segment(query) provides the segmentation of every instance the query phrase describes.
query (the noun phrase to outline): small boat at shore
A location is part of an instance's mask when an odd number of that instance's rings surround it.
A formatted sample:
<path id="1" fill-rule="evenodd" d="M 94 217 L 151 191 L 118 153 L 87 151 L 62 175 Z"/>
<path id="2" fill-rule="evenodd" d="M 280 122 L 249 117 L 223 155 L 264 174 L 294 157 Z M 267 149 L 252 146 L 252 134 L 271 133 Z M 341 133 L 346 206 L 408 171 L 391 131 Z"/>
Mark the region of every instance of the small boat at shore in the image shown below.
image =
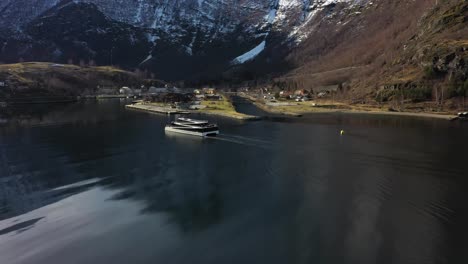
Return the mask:
<path id="1" fill-rule="evenodd" d="M 464 112 L 462 113 L 458 113 L 458 118 L 461 120 L 466 120 L 464 121 L 468 120 L 468 112 Z"/>
<path id="2" fill-rule="evenodd" d="M 219 127 L 215 124 L 209 123 L 209 121 L 203 120 L 198 120 L 186 118 L 179 118 L 174 121 L 167 125 L 166 124 L 165 131 L 170 132 L 183 134 L 203 137 L 214 136 L 219 135 Z"/>
<path id="3" fill-rule="evenodd" d="M 464 112 L 460 113 L 458 113 L 458 115 L 450 120 L 454 121 L 457 120 L 464 121 L 468 121 L 468 112 Z"/>

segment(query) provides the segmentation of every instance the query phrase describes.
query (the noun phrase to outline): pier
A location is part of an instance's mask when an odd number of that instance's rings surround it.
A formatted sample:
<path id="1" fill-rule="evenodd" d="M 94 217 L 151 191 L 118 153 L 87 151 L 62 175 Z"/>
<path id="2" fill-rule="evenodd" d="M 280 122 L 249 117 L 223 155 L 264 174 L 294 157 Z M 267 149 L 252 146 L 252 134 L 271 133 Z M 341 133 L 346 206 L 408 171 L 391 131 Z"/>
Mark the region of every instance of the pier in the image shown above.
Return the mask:
<path id="1" fill-rule="evenodd" d="M 192 112 L 172 108 L 152 105 L 148 105 L 137 103 L 138 104 L 134 104 L 126 105 L 126 108 L 131 109 L 156 113 L 163 114 L 173 115 L 174 114 L 189 114 Z"/>

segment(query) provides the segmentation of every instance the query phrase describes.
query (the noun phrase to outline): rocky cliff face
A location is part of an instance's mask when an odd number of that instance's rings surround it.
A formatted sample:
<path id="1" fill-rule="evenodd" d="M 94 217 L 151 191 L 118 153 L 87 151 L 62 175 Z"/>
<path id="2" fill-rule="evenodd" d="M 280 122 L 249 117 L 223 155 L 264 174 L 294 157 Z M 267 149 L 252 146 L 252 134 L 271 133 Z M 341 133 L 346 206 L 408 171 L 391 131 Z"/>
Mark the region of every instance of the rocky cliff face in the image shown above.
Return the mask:
<path id="1" fill-rule="evenodd" d="M 0 3 L 0 27 L 21 30 L 23 26 L 54 6 L 69 3 L 91 3 L 96 5 L 98 9 L 111 19 L 138 27 L 155 29 L 161 33 L 171 34 L 175 39 L 180 38 L 195 31 L 203 33 L 202 37 L 206 40 L 234 32 L 240 27 L 248 33 L 265 33 L 271 26 L 276 30 L 282 30 L 291 32 L 291 37 L 295 35 L 320 11 L 338 4 L 346 3 L 350 5 L 363 4 L 369 0 L 236 0 L 183 0 L 179 1 L 159 0 L 134 0 L 128 1 L 112 0 L 6 0 Z M 152 38 L 158 39 L 157 35 Z"/>
<path id="2" fill-rule="evenodd" d="M 178 0 L 5 0 L 0 3 L 0 62 L 15 62 L 21 59 L 65 62 L 70 61 L 107 65 L 112 64 L 131 69 L 138 67 L 155 73 L 158 78 L 172 80 L 189 79 L 193 80 L 252 79 L 273 72 L 288 72 L 280 82 L 290 83 L 292 87 L 300 86 L 306 88 L 321 85 L 351 84 L 361 92 L 372 92 L 377 88 L 417 82 L 433 71 L 435 78 L 463 81 L 467 79 L 466 67 L 467 1 L 447 0 L 393 0 Z"/>
<path id="3" fill-rule="evenodd" d="M 114 63 L 126 67 L 145 67 L 154 71 L 163 78 L 178 79 L 190 76 L 200 79 L 219 77 L 219 73 L 235 66 L 249 62 L 263 53 L 273 53 L 274 47 L 282 47 L 283 53 L 285 48 L 295 46 L 308 37 L 317 22 L 324 18 L 338 15 L 335 10 L 366 4 L 366 0 L 197 0 L 170 1 L 166 0 L 133 0 L 129 1 L 113 0 L 8 0 L 0 3 L 0 37 L 4 44 L 0 54 L 0 61 L 11 62 L 19 59 L 64 61 L 75 60 L 95 61 L 100 64 Z M 264 58 L 271 62 L 272 58 Z"/>
<path id="4" fill-rule="evenodd" d="M 20 32 L 24 25 L 38 16 L 43 12 L 52 7 L 60 2 L 60 0 L 36 0 L 32 1 L 28 0 L 5 0 L 0 2 L 0 27 L 13 29 Z"/>

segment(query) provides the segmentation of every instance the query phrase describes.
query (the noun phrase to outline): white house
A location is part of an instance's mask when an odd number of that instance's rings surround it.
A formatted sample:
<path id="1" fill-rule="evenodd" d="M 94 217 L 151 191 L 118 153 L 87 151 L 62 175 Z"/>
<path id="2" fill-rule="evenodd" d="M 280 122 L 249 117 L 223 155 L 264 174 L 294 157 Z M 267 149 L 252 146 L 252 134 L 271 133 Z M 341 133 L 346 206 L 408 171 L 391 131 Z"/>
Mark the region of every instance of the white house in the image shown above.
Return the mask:
<path id="1" fill-rule="evenodd" d="M 120 94 L 124 94 L 126 95 L 133 94 L 133 90 L 128 87 L 124 87 L 126 86 L 122 87 L 119 91 Z"/>

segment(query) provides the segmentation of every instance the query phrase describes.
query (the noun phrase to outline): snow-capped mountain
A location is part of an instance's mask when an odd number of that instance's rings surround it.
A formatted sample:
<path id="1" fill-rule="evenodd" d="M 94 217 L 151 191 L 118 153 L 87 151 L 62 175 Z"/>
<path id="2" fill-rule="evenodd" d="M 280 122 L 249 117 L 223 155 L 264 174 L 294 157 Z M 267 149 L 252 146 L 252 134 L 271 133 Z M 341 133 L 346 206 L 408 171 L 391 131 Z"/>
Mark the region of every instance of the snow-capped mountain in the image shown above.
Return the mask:
<path id="1" fill-rule="evenodd" d="M 77 60 L 94 60 L 101 64 L 109 64 L 109 57 L 113 56 L 113 49 L 117 49 L 119 54 L 125 49 L 128 54 L 126 59 L 122 61 L 122 55 L 117 55 L 112 63 L 130 67 L 147 67 L 166 77 L 179 79 L 181 74 L 204 74 L 246 63 L 259 57 L 267 50 L 280 46 L 290 48 L 301 43 L 325 20 L 340 17 L 336 21 L 343 21 L 340 12 L 368 4 L 369 0 L 178 0 L 41 0 L 4 0 L 0 5 L 0 33 L 4 44 L 0 54 L 0 61 L 12 61 L 19 58 L 61 61 L 72 59 Z M 177 69 L 178 75 L 170 76 Z M 73 50 L 80 46 L 79 53 Z M 122 33 L 126 39 L 116 33 Z"/>
<path id="2" fill-rule="evenodd" d="M 468 61 L 467 28 L 468 2 L 458 0 L 301 0 L 1 0 L 0 5 L 0 62 L 35 61 L 70 62 L 82 64 L 117 65 L 126 69 L 139 69 L 138 73 L 147 73 L 164 80 L 188 80 L 193 84 L 222 83 L 229 85 L 236 82 L 268 83 L 283 89 L 326 87 L 335 86 L 354 93 L 356 98 L 379 94 L 392 95 L 399 89 L 414 89 L 407 94 L 420 96 L 413 100 L 422 100 L 431 93 L 427 84 L 435 81 L 446 82 L 451 88 L 468 83 Z M 393 96 L 379 96 L 380 100 L 394 100 Z"/>

